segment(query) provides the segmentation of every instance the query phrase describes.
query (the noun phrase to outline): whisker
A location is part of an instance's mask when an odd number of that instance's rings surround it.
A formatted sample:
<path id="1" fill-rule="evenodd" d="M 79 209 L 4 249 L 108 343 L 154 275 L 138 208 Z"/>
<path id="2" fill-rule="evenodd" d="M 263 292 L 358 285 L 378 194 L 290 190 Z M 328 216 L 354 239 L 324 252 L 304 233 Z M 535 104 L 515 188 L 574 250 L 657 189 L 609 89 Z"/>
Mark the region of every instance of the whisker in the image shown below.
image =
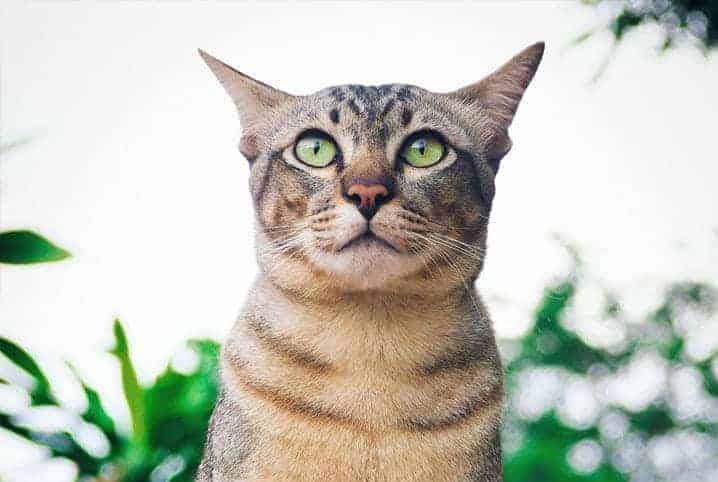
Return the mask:
<path id="1" fill-rule="evenodd" d="M 403 210 L 399 212 L 399 216 L 410 221 L 416 222 L 418 225 L 423 223 L 442 228 L 449 231 L 453 230 L 464 231 L 474 231 L 478 228 L 472 227 L 465 228 L 454 226 L 449 226 L 429 219 L 424 215 L 412 209 L 410 209 L 405 206 L 401 206 Z M 478 216 L 483 219 L 488 221 L 489 217 L 485 215 L 478 213 Z"/>
<path id="2" fill-rule="evenodd" d="M 436 249 L 436 254 L 445 261 L 445 265 L 449 272 L 451 274 L 458 280 L 464 281 L 464 276 L 460 268 L 451 257 L 447 251 L 445 245 L 439 245 L 440 247 L 436 247 L 436 244 L 431 242 L 432 240 L 424 236 L 418 235 L 418 233 L 413 233 L 421 237 L 428 245 L 431 244 Z M 439 271 L 441 276 L 444 277 L 444 270 L 437 260 L 432 259 L 431 264 L 435 269 L 429 272 L 435 280 L 437 278 L 432 275 L 436 274 L 437 269 Z"/>
<path id="3" fill-rule="evenodd" d="M 462 246 L 458 245 L 452 243 L 446 239 L 439 237 L 434 233 L 429 233 L 428 237 L 431 241 L 463 255 L 468 256 L 480 262 L 482 259 L 478 253 L 469 250 Z"/>
<path id="4" fill-rule="evenodd" d="M 464 250 L 464 251 L 472 253 L 483 253 L 483 249 L 478 246 L 471 245 L 461 241 L 455 238 L 438 233 L 431 233 L 430 235 L 452 245 Z"/>

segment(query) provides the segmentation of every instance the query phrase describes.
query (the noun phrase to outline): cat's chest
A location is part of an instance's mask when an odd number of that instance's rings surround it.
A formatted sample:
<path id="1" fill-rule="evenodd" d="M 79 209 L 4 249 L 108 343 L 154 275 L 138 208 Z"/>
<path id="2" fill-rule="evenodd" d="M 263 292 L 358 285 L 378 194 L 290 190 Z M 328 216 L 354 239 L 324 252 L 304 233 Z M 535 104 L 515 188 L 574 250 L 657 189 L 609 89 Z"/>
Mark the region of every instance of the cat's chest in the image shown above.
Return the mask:
<path id="1" fill-rule="evenodd" d="M 460 481 L 471 480 L 470 475 L 476 468 L 475 452 L 472 448 L 479 436 L 475 427 L 466 427 L 446 433 L 432 434 L 391 431 L 376 433 L 338 426 L 318 426 L 314 423 L 306 424 L 295 420 L 273 430 L 262 430 L 263 434 L 251 459 L 251 468 L 248 474 L 250 480 L 294 481 L 299 480 L 363 481 L 369 482 L 390 481 Z"/>

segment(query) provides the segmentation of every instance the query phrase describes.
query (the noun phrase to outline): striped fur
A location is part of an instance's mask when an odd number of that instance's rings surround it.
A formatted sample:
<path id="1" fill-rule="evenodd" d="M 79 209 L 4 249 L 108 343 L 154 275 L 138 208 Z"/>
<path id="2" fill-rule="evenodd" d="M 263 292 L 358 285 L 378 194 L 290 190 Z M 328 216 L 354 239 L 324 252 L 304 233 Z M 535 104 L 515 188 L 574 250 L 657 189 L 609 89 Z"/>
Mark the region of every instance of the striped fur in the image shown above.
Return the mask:
<path id="1" fill-rule="evenodd" d="M 243 129 L 240 149 L 251 163 L 250 184 L 256 215 L 256 245 L 260 274 L 222 351 L 222 393 L 213 416 L 197 481 L 471 481 L 494 482 L 502 479 L 499 434 L 502 406 L 502 370 L 488 313 L 473 286 L 482 268 L 496 172 L 511 143 L 506 132 L 520 99 L 540 61 L 544 46 L 538 44 L 527 49 L 485 80 L 451 94 L 436 94 L 414 86 L 395 84 L 375 87 L 356 85 L 332 87 L 311 95 L 295 97 L 262 84 L 203 53 L 204 58 L 237 104 Z M 438 165 L 424 169 L 412 168 L 398 160 L 398 151 L 409 135 L 431 129 L 446 140 L 447 154 Z M 340 152 L 333 165 L 320 169 L 307 167 L 294 158 L 293 143 L 307 129 L 322 130 L 334 139 Z M 368 221 L 344 193 L 348 185 L 359 182 L 382 183 L 392 195 Z M 371 241 L 360 236 L 367 228 L 376 235 Z"/>

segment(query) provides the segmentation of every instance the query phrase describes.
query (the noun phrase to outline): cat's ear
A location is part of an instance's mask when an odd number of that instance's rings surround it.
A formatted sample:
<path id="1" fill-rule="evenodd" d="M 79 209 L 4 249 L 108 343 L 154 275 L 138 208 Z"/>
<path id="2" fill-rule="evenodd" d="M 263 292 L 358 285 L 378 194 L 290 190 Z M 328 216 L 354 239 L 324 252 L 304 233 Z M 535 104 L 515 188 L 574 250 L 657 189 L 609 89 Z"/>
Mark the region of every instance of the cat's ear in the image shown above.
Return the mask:
<path id="1" fill-rule="evenodd" d="M 246 128 L 252 124 L 258 114 L 265 110 L 279 105 L 293 97 L 292 96 L 248 76 L 210 55 L 199 48 L 199 53 L 231 98 L 237 108 L 242 126 Z"/>
<path id="2" fill-rule="evenodd" d="M 252 78 L 240 72 L 198 48 L 199 53 L 231 98 L 237 109 L 242 127 L 242 134 L 239 145 L 239 150 L 251 164 L 259 154 L 259 145 L 258 138 L 253 128 L 259 115 L 265 110 L 278 106 L 292 98 L 293 96 Z"/>
<path id="3" fill-rule="evenodd" d="M 498 69 L 480 81 L 455 91 L 452 95 L 470 103 L 479 103 L 501 127 L 508 128 L 515 114 L 522 96 L 535 74 L 544 53 L 544 42 L 538 42 L 520 52 Z"/>
<path id="4" fill-rule="evenodd" d="M 487 113 L 493 127 L 500 135 L 495 139 L 496 145 L 492 147 L 496 150 L 494 156 L 498 157 L 497 161 L 507 153 L 512 143 L 505 134 L 512 121 L 524 93 L 534 76 L 544 53 L 544 42 L 538 42 L 521 51 L 497 70 L 480 81 L 448 94 L 467 104 L 478 106 Z"/>

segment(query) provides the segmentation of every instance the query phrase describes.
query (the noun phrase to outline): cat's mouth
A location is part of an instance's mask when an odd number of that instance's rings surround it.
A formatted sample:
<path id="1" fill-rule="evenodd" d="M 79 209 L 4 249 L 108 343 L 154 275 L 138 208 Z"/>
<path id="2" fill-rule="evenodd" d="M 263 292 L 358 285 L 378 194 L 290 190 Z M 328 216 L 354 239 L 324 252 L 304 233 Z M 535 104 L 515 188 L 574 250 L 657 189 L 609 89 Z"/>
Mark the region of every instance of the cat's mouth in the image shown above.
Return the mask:
<path id="1" fill-rule="evenodd" d="M 353 248 L 366 247 L 370 248 L 374 247 L 383 248 L 387 248 L 395 252 L 399 252 L 398 247 L 394 246 L 390 241 L 379 236 L 369 228 L 367 230 L 351 239 L 339 247 L 336 251 L 337 253 L 353 249 Z"/>

